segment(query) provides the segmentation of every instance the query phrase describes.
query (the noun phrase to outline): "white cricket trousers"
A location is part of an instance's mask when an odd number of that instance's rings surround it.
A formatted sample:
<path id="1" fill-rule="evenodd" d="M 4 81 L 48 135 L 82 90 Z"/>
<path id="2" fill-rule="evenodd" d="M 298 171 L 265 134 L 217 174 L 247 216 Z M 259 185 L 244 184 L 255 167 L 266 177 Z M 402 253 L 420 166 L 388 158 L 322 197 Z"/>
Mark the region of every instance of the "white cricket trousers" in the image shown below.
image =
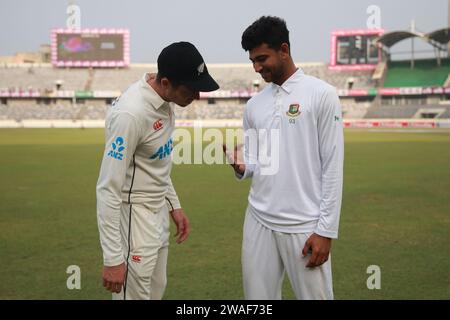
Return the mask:
<path id="1" fill-rule="evenodd" d="M 247 208 L 244 225 L 242 249 L 242 262 L 244 295 L 246 300 L 280 300 L 284 275 L 286 270 L 293 290 L 297 299 L 304 300 L 333 299 L 331 263 L 331 257 L 321 266 L 313 268 L 305 268 L 311 254 L 302 258 L 302 250 L 306 241 L 312 233 L 293 234 L 277 232 L 267 228 L 257 221 Z"/>
<path id="2" fill-rule="evenodd" d="M 169 228 L 170 222 L 168 209 L 165 204 L 156 214 L 151 211 L 142 204 L 130 204 L 122 203 L 121 210 L 121 226 L 122 247 L 124 251 L 124 256 L 128 266 L 125 284 L 119 294 L 113 293 L 113 300 L 158 300 L 162 299 L 167 283 L 166 270 L 168 253 L 169 237 Z"/>

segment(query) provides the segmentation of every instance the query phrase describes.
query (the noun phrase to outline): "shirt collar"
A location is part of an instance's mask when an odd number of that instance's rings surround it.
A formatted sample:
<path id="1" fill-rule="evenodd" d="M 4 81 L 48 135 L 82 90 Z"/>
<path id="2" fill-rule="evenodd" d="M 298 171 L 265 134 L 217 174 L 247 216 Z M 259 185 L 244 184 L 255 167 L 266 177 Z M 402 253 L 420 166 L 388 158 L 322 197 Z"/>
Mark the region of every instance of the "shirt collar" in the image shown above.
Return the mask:
<path id="1" fill-rule="evenodd" d="M 141 80 L 141 86 L 144 98 L 147 101 L 156 109 L 158 109 L 165 105 L 169 104 L 168 103 L 160 97 L 156 91 L 151 87 L 147 81 L 151 77 L 151 73 L 145 73 Z"/>
<path id="2" fill-rule="evenodd" d="M 276 84 L 272 83 L 274 91 L 275 90 L 278 88 L 282 88 L 287 94 L 290 94 L 292 91 L 295 84 L 299 82 L 301 78 L 304 74 L 303 70 L 300 68 L 298 68 L 296 72 L 289 77 L 281 86 L 279 86 Z"/>

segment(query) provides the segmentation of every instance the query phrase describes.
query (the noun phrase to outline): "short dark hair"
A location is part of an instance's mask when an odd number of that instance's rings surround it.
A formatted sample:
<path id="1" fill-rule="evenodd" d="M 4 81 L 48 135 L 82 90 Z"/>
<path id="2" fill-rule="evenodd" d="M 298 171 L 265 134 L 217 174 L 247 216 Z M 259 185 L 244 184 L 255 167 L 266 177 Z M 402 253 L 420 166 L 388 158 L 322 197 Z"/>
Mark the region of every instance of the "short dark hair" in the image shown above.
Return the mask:
<path id="1" fill-rule="evenodd" d="M 181 84 L 177 81 L 172 79 L 170 79 L 168 77 L 161 75 L 161 74 L 159 71 L 156 75 L 156 81 L 159 83 L 161 83 L 162 78 L 166 77 L 170 82 L 171 84 L 174 89 L 178 88 Z"/>
<path id="2" fill-rule="evenodd" d="M 243 33 L 241 43 L 242 47 L 245 51 L 249 51 L 265 43 L 271 48 L 278 50 L 284 42 L 290 46 L 289 37 L 289 32 L 287 28 L 285 20 L 278 17 L 270 16 L 262 16 L 247 28 Z"/>

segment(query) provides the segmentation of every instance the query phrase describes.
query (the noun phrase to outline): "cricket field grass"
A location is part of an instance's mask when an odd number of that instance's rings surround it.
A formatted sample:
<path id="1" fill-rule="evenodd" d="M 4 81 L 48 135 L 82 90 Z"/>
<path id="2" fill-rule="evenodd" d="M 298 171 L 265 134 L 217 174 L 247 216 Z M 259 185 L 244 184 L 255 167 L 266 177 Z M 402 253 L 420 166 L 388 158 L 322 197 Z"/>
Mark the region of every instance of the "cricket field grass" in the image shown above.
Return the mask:
<path id="1" fill-rule="evenodd" d="M 339 237 L 332 245 L 333 280 L 336 299 L 450 299 L 450 131 L 414 132 L 347 130 L 345 134 L 345 161 L 343 201 Z M 0 299 L 110 299 L 110 294 L 103 288 L 101 279 L 102 259 L 97 227 L 95 189 L 104 144 L 103 129 L 0 129 L 0 255 L 1 259 L 0 286 Z M 179 246 L 171 239 L 168 266 L 168 282 L 165 299 L 243 299 L 240 254 L 243 221 L 250 181 L 237 182 L 228 165 L 194 165 L 173 165 L 172 178 L 182 204 L 191 221 L 192 229 L 189 239 Z M 71 274 L 67 272 L 69 266 L 79 266 L 81 289 L 68 290 L 67 281 Z M 381 288 L 369 290 L 367 283 L 372 275 L 369 266 L 379 266 Z M 293 299 L 294 295 L 286 278 L 283 299 Z"/>

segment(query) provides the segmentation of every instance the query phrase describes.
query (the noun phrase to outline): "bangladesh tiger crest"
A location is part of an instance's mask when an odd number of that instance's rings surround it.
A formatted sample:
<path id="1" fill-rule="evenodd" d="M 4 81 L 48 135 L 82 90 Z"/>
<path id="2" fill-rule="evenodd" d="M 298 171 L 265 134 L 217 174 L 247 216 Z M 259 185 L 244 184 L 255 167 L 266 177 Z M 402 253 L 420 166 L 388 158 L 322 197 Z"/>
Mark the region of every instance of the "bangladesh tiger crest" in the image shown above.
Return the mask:
<path id="1" fill-rule="evenodd" d="M 285 113 L 290 117 L 296 117 L 301 114 L 300 107 L 301 106 L 297 103 L 293 104 L 290 104 L 288 112 Z"/>

